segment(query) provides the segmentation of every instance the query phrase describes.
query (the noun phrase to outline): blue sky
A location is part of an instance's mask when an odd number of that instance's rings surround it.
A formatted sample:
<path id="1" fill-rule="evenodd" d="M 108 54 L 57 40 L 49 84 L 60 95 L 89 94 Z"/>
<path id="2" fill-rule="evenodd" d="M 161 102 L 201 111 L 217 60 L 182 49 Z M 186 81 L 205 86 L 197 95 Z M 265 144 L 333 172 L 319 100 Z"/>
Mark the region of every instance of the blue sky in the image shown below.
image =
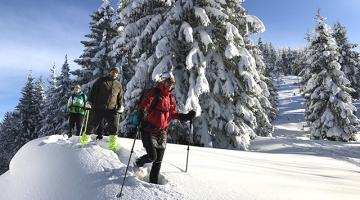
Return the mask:
<path id="1" fill-rule="evenodd" d="M 35 78 L 43 75 L 44 79 L 48 78 L 51 65 L 56 64 L 58 70 L 64 61 L 65 54 L 67 54 L 72 69 L 78 68 L 72 61 L 81 55 L 83 48 L 80 41 L 85 39 L 84 35 L 89 33 L 89 15 L 101 5 L 101 0 L 0 0 L 0 100 L 0 122 L 5 112 L 13 110 L 17 104 L 28 73 L 31 69 Z M 247 0 L 242 6 L 248 10 L 248 14 L 258 16 L 264 23 L 267 29 L 266 33 L 258 34 L 253 38 L 261 37 L 266 41 L 272 42 L 277 47 L 300 47 L 305 45 L 304 35 L 314 27 L 314 18 L 317 8 L 321 8 L 321 14 L 328 18 L 327 23 L 332 24 L 338 20 L 347 28 L 350 41 L 360 44 L 360 14 L 359 10 L 360 0 Z M 119 1 L 113 0 L 113 6 Z"/>

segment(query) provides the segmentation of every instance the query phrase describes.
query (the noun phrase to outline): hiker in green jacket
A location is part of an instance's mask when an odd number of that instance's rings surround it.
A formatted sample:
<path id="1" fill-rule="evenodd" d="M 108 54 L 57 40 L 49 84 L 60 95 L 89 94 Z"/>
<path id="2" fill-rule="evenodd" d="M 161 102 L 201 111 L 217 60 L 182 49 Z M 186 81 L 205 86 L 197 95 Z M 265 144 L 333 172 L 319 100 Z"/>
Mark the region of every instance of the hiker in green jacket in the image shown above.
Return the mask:
<path id="1" fill-rule="evenodd" d="M 81 87 L 80 85 L 76 85 L 73 90 L 72 94 L 68 100 L 67 107 L 67 109 L 69 113 L 69 127 L 70 127 L 68 135 L 69 139 L 72 136 L 76 125 L 76 131 L 75 135 L 79 136 L 80 134 L 83 121 L 83 119 L 85 112 L 85 107 L 87 100 L 87 96 L 81 91 Z"/>
<path id="2" fill-rule="evenodd" d="M 118 142 L 117 132 L 120 118 L 119 113 L 121 113 L 123 108 L 122 103 L 122 87 L 120 81 L 118 81 L 119 69 L 118 67 L 111 68 L 108 76 L 102 77 L 96 80 L 91 89 L 88 102 L 91 107 L 90 117 L 88 125 L 86 130 L 89 131 L 81 136 L 80 143 L 85 144 L 90 141 L 90 134 L 95 133 L 98 127 L 103 119 L 108 125 L 107 131 L 109 131 L 109 137 L 108 146 L 110 150 L 116 151 L 119 149 Z M 100 134 L 95 138 L 100 140 L 104 137 Z"/>

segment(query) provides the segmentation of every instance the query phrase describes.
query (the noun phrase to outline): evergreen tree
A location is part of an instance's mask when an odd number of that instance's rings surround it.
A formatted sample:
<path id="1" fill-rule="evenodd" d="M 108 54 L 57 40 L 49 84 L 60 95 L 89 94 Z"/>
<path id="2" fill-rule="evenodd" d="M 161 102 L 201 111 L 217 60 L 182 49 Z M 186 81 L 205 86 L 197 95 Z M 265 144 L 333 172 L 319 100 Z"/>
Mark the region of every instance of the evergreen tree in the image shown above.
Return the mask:
<path id="1" fill-rule="evenodd" d="M 266 113 L 268 117 L 259 116 L 261 121 L 262 121 L 262 124 L 259 124 L 259 129 L 262 131 L 256 131 L 262 135 L 267 136 L 271 134 L 273 132 L 273 128 L 269 121 L 271 121 L 276 118 L 277 108 L 276 110 L 277 103 L 276 105 L 278 95 L 272 96 L 271 90 L 274 90 L 273 86 L 272 79 L 265 76 L 266 70 L 266 64 L 264 63 L 264 59 L 261 50 L 257 47 L 259 46 L 253 45 L 250 41 L 248 47 L 249 48 L 255 60 L 256 66 L 260 79 L 257 83 L 261 88 L 262 92 L 261 93 L 258 97 L 258 99 L 261 104 L 263 110 L 258 113 Z"/>
<path id="2" fill-rule="evenodd" d="M 103 2 L 99 9 L 91 15 L 92 20 L 90 24 L 91 33 L 85 36 L 90 40 L 81 42 L 85 47 L 84 51 L 80 58 L 75 60 L 81 67 L 81 69 L 76 70 L 72 73 L 77 76 L 77 82 L 80 84 L 85 84 L 107 74 L 110 68 L 114 66 L 113 59 L 112 55 L 110 53 L 112 49 L 111 45 L 116 33 L 112 25 L 112 19 L 114 15 L 114 12 L 109 0 L 103 0 Z"/>
<path id="3" fill-rule="evenodd" d="M 45 88 L 44 83 L 41 77 L 35 82 L 34 89 L 35 87 L 34 99 L 35 111 L 35 132 L 38 133 L 39 133 L 42 127 L 43 117 L 44 117 L 41 112 L 43 109 L 44 111 L 45 95 Z"/>
<path id="4" fill-rule="evenodd" d="M 13 112 L 8 112 L 5 114 L 3 122 L 0 125 L 0 174 L 1 174 L 8 170 L 9 165 L 10 161 L 17 151 L 24 145 L 26 140 L 22 138 L 24 136 L 22 130 L 23 132 L 23 124 L 21 120 L 20 115 L 17 111 Z"/>
<path id="5" fill-rule="evenodd" d="M 317 13 L 316 20 L 317 24 L 315 30 L 315 35 L 311 38 L 311 42 L 309 46 L 309 51 L 310 57 L 308 58 L 310 65 L 310 71 L 311 77 L 305 84 L 304 89 L 304 93 L 307 100 L 305 118 L 311 126 L 311 134 L 314 138 L 319 139 L 325 138 L 333 140 L 340 140 L 347 141 L 353 138 L 358 131 L 357 128 L 359 121 L 355 115 L 356 109 L 352 104 L 352 99 L 349 93 L 353 91 L 350 87 L 350 81 L 346 79 L 345 75 L 341 70 L 341 66 L 339 63 L 340 56 L 336 42 L 332 35 L 332 29 L 325 24 L 325 19 L 318 14 Z"/>
<path id="6" fill-rule="evenodd" d="M 357 44 L 353 44 L 348 41 L 347 35 L 346 28 L 339 23 L 341 22 L 337 22 L 334 26 L 334 31 L 333 35 L 339 47 L 340 54 L 340 58 L 339 62 L 342 67 L 342 70 L 345 74 L 347 78 L 351 83 L 351 87 L 357 90 L 357 91 L 351 94 L 355 98 L 359 98 L 360 92 L 360 54 L 352 49 L 357 48 Z"/>
<path id="7" fill-rule="evenodd" d="M 21 143 L 25 144 L 25 143 L 38 137 L 38 133 L 36 131 L 35 133 L 37 123 L 36 122 L 36 116 L 37 112 L 35 102 L 35 91 L 32 74 L 31 71 L 28 76 L 27 81 L 25 86 L 22 90 L 22 96 L 20 99 L 19 103 L 16 107 L 16 109 L 20 115 L 20 119 L 22 124 L 22 129 L 20 134 L 22 135 L 20 144 Z"/>
<path id="8" fill-rule="evenodd" d="M 135 74 L 127 85 L 125 96 L 125 107 L 126 113 L 130 112 L 139 98 L 144 87 L 150 87 L 159 79 L 159 75 L 163 72 L 173 70 L 177 78 L 177 84 L 175 88 L 177 97 L 178 109 L 183 112 L 192 109 L 200 109 L 198 98 L 203 92 L 207 91 L 207 87 L 203 63 L 204 57 L 198 46 L 198 42 L 188 33 L 192 30 L 188 23 L 182 21 L 190 11 L 188 8 L 192 3 L 188 1 L 141 1 L 135 0 L 129 2 L 122 11 L 120 15 L 129 17 L 129 23 L 125 28 L 124 35 L 129 36 L 129 44 L 133 43 L 133 47 L 130 47 L 131 56 L 136 63 L 134 70 Z M 122 127 L 127 123 L 124 120 Z M 192 10 L 194 16 L 194 10 Z"/>
<path id="9" fill-rule="evenodd" d="M 48 80 L 48 87 L 45 93 L 46 98 L 44 102 L 44 106 L 42 111 L 41 112 L 42 117 L 43 115 L 42 127 L 40 131 L 40 137 L 56 134 L 55 131 L 56 126 L 55 121 L 57 120 L 58 112 L 57 103 L 53 103 L 57 101 L 55 94 L 56 96 L 56 90 L 58 86 L 57 81 L 57 79 L 55 71 L 55 65 L 53 65 L 50 69 L 51 73 L 50 77 Z"/>
<path id="10" fill-rule="evenodd" d="M 56 124 L 55 129 L 55 133 L 60 134 L 65 133 L 68 129 L 68 120 L 67 105 L 69 97 L 70 97 L 73 86 L 73 82 L 70 78 L 70 70 L 67 58 L 67 56 L 65 56 L 65 60 L 63 66 L 62 64 L 61 72 L 60 76 L 57 77 L 57 85 L 53 98 L 54 101 L 51 103 L 56 106 L 57 112 L 57 114 L 55 124 Z"/>

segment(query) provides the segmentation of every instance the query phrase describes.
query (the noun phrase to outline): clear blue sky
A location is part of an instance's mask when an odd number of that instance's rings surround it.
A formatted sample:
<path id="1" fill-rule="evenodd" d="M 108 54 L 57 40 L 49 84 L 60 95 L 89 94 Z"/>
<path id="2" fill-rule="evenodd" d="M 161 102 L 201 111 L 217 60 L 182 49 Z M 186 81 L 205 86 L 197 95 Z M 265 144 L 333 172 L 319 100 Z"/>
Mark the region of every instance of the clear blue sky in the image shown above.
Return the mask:
<path id="1" fill-rule="evenodd" d="M 72 61 L 81 55 L 83 48 L 80 41 L 85 39 L 84 35 L 89 33 L 89 15 L 101 5 L 102 0 L 0 0 L 0 100 L 0 122 L 5 112 L 13 110 L 17 104 L 29 70 L 33 70 L 33 76 L 38 77 L 42 74 L 44 78 L 48 78 L 50 66 L 55 63 L 59 70 L 63 62 L 65 54 L 68 54 L 69 61 L 72 69 L 78 68 Z M 277 47 L 300 47 L 305 45 L 304 34 L 314 28 L 314 18 L 317 8 L 321 8 L 321 14 L 328 18 L 327 23 L 332 24 L 338 20 L 347 28 L 350 40 L 360 45 L 360 11 L 360 0 L 247 0 L 242 6 L 247 9 L 249 14 L 258 16 L 264 23 L 267 29 L 266 33 L 258 34 L 254 38 L 261 36 L 265 41 L 271 42 Z M 112 0 L 113 6 L 117 4 L 118 0 Z"/>

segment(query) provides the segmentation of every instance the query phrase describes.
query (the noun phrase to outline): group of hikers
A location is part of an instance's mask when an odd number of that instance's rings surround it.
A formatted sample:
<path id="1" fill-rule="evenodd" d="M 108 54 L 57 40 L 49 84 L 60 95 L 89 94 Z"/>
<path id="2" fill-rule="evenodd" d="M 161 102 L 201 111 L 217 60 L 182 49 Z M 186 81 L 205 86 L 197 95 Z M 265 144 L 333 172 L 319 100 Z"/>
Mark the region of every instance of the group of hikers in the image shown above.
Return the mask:
<path id="1" fill-rule="evenodd" d="M 80 144 L 84 145 L 90 142 L 90 135 L 97 133 L 96 139 L 103 140 L 102 131 L 97 131 L 104 121 L 107 127 L 106 130 L 109 135 L 108 144 L 108 148 L 113 151 L 119 150 L 118 139 L 117 135 L 120 116 L 123 110 L 123 92 L 121 84 L 118 78 L 120 70 L 116 67 L 113 67 L 107 76 L 101 77 L 97 79 L 91 88 L 88 96 L 81 91 L 81 85 L 76 85 L 71 96 L 68 101 L 69 123 L 70 129 L 67 137 L 72 137 L 74 131 L 76 126 L 76 135 L 81 135 L 80 140 Z M 152 163 L 152 166 L 149 179 L 150 183 L 158 184 L 158 178 L 162 161 L 166 146 L 169 122 L 173 119 L 184 121 L 192 120 L 196 114 L 194 110 L 187 113 L 178 113 L 176 110 L 176 97 L 172 94 L 175 84 L 175 78 L 172 72 L 163 72 L 160 76 L 160 82 L 153 88 L 148 91 L 140 100 L 137 106 L 136 120 L 130 120 L 133 126 L 137 126 L 141 134 L 141 138 L 146 154 L 136 159 L 134 163 L 134 167 L 141 167 L 146 163 Z M 86 122 L 82 131 L 83 121 L 87 121 Z"/>

